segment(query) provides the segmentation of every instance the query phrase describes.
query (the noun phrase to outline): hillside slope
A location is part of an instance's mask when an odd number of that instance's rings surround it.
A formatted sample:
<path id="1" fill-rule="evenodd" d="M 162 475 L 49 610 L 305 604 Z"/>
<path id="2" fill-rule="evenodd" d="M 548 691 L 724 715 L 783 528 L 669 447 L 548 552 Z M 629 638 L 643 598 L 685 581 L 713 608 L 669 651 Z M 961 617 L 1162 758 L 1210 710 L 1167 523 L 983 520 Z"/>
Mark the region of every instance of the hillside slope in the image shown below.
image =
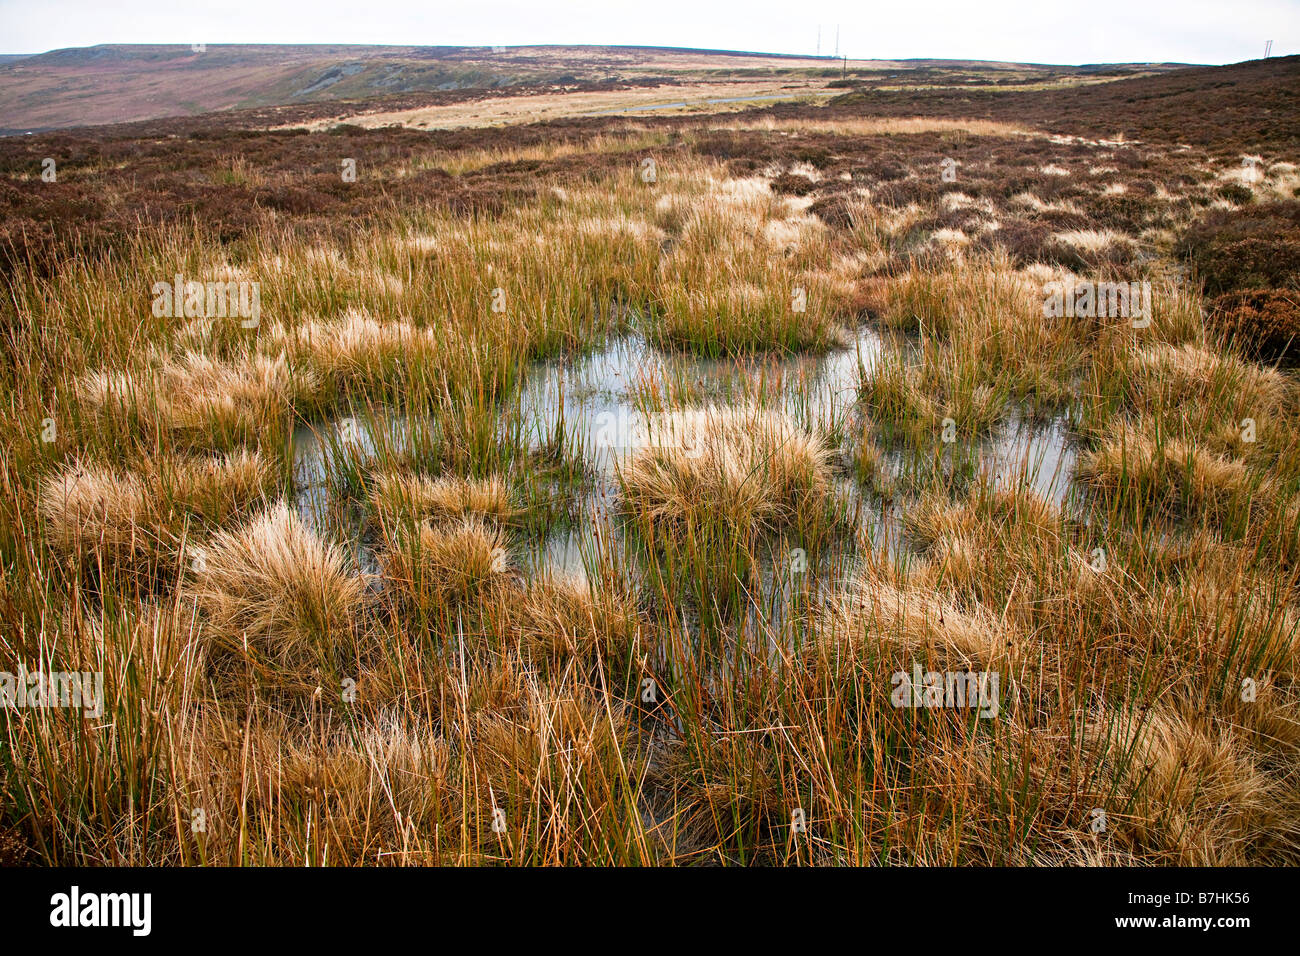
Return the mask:
<path id="1" fill-rule="evenodd" d="M 976 84 L 1013 84 L 1070 81 L 1091 82 L 1139 70 L 1168 69 L 1168 64 L 1122 67 L 1049 67 L 967 61 L 835 60 L 828 58 L 648 47 L 556 46 L 495 48 L 328 45 L 212 45 L 199 50 L 184 46 L 109 45 L 62 50 L 0 61 L 0 134 L 197 115 L 213 111 L 368 99 L 399 94 L 478 90 L 511 90 L 538 86 L 622 83 L 640 84 L 647 80 L 709 81 L 790 75 L 829 82 L 841 76 L 907 77 L 909 82 Z"/>
<path id="2" fill-rule="evenodd" d="M 1300 149 L 1300 56 L 1287 56 L 1217 67 L 1194 67 L 1117 80 L 1111 83 L 1049 89 L 968 90 L 962 89 L 885 88 L 883 83 L 864 81 L 853 90 L 832 101 L 829 108 L 838 114 L 858 116 L 958 116 L 1030 123 L 1051 131 L 1100 138 L 1127 138 L 1211 146 Z"/>

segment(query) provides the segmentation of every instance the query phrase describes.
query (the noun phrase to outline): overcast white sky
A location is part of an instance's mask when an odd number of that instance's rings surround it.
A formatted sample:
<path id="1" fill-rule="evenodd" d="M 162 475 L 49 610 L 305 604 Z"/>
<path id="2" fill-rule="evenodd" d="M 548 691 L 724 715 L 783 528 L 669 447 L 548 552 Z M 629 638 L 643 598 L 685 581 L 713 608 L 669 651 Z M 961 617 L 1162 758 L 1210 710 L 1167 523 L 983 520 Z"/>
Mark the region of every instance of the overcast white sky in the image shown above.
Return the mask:
<path id="1" fill-rule="evenodd" d="M 26 53 L 105 43 L 356 43 L 438 45 L 514 45 L 560 43 L 681 46 L 792 53 L 814 53 L 821 23 L 823 53 L 834 49 L 836 24 L 840 24 L 840 50 L 853 58 L 953 58 L 1061 63 L 1167 61 L 1222 64 L 1261 57 L 1270 38 L 1275 56 L 1300 52 L 1300 0 L 890 0 L 727 0 L 723 3 L 693 0 L 349 0 L 0 0 L 0 53 Z"/>

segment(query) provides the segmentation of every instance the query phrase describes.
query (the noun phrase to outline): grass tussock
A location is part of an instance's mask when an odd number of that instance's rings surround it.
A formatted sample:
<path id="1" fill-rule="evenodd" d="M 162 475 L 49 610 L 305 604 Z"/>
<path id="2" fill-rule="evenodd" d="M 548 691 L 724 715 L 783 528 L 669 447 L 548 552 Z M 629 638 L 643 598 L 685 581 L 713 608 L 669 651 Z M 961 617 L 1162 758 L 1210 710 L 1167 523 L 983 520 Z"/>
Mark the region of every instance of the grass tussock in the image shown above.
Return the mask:
<path id="1" fill-rule="evenodd" d="M 635 643 L 639 620 L 636 602 L 626 591 L 615 588 L 597 588 L 585 577 L 552 575 L 531 583 L 517 612 L 517 624 L 523 645 L 532 653 L 545 660 L 577 658 L 590 661 L 602 657 L 606 667 L 618 668 Z"/>
<path id="2" fill-rule="evenodd" d="M 764 529 L 814 522 L 825 514 L 831 493 L 830 452 L 820 437 L 801 428 L 781 413 L 759 408 L 706 407 L 672 412 L 665 418 L 649 444 L 636 450 L 619 476 L 629 508 L 643 521 L 672 528 L 681 536 L 708 528 L 722 529 L 739 540 L 747 540 Z"/>
<path id="3" fill-rule="evenodd" d="M 151 433 L 161 430 L 197 445 L 228 446 L 243 442 L 269 441 L 285 433 L 287 419 L 296 396 L 312 391 L 317 386 L 294 373 L 284 355 L 270 356 L 259 353 L 236 360 L 223 360 L 203 353 L 187 352 L 136 373 L 96 371 L 76 383 L 75 394 L 90 421 L 106 428 L 123 428 Z"/>
<path id="4" fill-rule="evenodd" d="M 184 458 L 166 463 L 166 471 L 155 466 L 140 474 L 88 463 L 73 463 L 44 479 L 39 490 L 38 506 L 52 545 L 64 555 L 98 555 L 126 560 L 175 551 L 187 534 L 194 538 L 226 524 L 272 491 L 272 467 L 260 454 L 243 451 L 223 456 Z"/>
<path id="5" fill-rule="evenodd" d="M 386 472 L 374 476 L 369 499 L 382 524 L 393 528 L 402 520 L 441 522 L 450 519 L 477 515 L 504 526 L 518 515 L 518 510 L 512 503 L 509 489 L 504 480 L 497 476 L 476 480 L 450 476 L 432 478 L 428 476 Z"/>
<path id="6" fill-rule="evenodd" d="M 205 632 L 212 644 L 209 657 L 221 664 L 230 681 L 246 675 L 294 686 L 336 675 L 352 641 L 351 636 L 366 593 L 364 581 L 349 569 L 341 548 L 320 538 L 301 517 L 285 505 L 279 503 L 236 530 L 217 532 L 197 557 L 186 592 L 207 623 Z"/>
<path id="7" fill-rule="evenodd" d="M 954 602 L 921 583 L 894 583 L 878 577 L 865 576 L 853 581 L 842 597 L 829 607 L 822 623 L 822 639 L 830 650 L 895 656 L 900 661 L 925 663 L 927 669 L 950 670 L 1002 670 L 1019 650 L 995 617 L 985 611 L 963 611 Z"/>
<path id="8" fill-rule="evenodd" d="M 271 340 L 284 342 L 287 352 L 294 357 L 295 366 L 310 368 L 333 392 L 353 384 L 372 384 L 390 379 L 404 366 L 439 368 L 441 342 L 432 330 L 416 327 L 404 320 L 382 321 L 359 310 L 350 310 L 337 320 L 328 322 L 316 320 L 299 324 L 292 333 L 278 327 L 271 330 Z"/>
<path id="9" fill-rule="evenodd" d="M 386 581 L 418 607 L 435 613 L 465 603 L 486 599 L 512 581 L 505 535 L 500 527 L 478 516 L 471 515 L 439 523 L 423 521 L 413 528 L 398 529 L 381 557 Z"/>
<path id="10" fill-rule="evenodd" d="M 1249 468 L 1243 460 L 1219 455 L 1177 438 L 1171 438 L 1146 429 L 1121 423 L 1103 438 L 1099 446 L 1081 457 L 1078 476 L 1101 494 L 1117 497 L 1137 509 L 1148 507 L 1167 514 L 1201 516 L 1216 526 L 1240 524 L 1255 510 L 1268 506 L 1276 499 L 1277 489 L 1272 481 Z"/>

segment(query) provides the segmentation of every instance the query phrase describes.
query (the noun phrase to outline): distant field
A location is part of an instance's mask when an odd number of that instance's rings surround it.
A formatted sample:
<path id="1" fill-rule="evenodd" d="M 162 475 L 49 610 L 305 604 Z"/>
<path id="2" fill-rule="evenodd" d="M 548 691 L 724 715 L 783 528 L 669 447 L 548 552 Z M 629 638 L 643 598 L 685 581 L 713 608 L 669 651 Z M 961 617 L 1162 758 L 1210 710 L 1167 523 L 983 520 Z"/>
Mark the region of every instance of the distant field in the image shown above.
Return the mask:
<path id="1" fill-rule="evenodd" d="M 739 82 L 688 83 L 611 91 L 592 90 L 480 99 L 467 103 L 380 112 L 345 113 L 330 119 L 319 119 L 307 125 L 310 130 L 323 130 L 340 122 L 369 128 L 398 125 L 421 129 L 443 129 L 541 122 L 558 118 L 598 116 L 627 113 L 637 116 L 697 112 L 717 113 L 751 108 L 767 101 L 823 101 L 836 93 L 820 82 Z"/>

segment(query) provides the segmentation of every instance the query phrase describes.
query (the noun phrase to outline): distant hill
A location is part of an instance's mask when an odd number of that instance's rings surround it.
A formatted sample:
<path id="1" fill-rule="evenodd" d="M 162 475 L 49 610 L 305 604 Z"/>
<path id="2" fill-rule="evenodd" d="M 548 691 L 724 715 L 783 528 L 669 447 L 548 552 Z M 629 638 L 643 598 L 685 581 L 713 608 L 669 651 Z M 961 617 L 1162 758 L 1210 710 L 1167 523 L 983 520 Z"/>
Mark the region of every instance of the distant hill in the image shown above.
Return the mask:
<path id="1" fill-rule="evenodd" d="M 838 60 L 834 58 L 656 47 L 548 46 L 499 48 L 332 45 L 214 45 L 203 48 L 150 45 L 106 45 L 56 50 L 41 54 L 0 56 L 0 132 L 11 133 L 195 115 L 215 111 L 363 99 L 403 93 L 512 88 L 561 83 L 634 82 L 643 77 L 757 76 L 787 71 L 831 78 L 844 72 L 859 75 L 876 71 L 937 72 L 959 70 L 1031 80 L 1048 75 L 1122 75 L 1171 69 L 1171 64 L 1099 65 L 1084 67 L 1046 67 L 1023 64 L 941 60 Z"/>
<path id="2" fill-rule="evenodd" d="M 851 83 L 853 89 L 831 101 L 827 110 L 840 115 L 893 116 L 959 116 L 1002 121 L 1028 122 L 1053 131 L 1100 138 L 1127 138 L 1232 148 L 1250 147 L 1292 151 L 1300 148 L 1300 54 L 1218 66 L 1159 70 L 1152 75 L 1118 79 L 1110 83 L 1038 89 L 901 88 L 870 80 Z"/>

